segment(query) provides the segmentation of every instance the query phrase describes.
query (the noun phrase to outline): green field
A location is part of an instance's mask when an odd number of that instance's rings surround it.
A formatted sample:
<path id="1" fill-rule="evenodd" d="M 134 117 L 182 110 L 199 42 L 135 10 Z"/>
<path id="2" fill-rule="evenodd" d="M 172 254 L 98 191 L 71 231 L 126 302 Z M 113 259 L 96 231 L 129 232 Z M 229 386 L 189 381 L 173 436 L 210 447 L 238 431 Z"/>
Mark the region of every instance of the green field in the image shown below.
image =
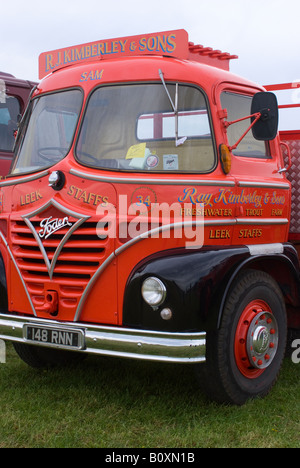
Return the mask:
<path id="1" fill-rule="evenodd" d="M 287 357 L 279 379 L 269 396 L 262 400 L 249 401 L 244 407 L 222 406 L 209 402 L 199 391 L 191 367 L 105 358 L 89 358 L 69 368 L 57 368 L 44 371 L 31 369 L 18 358 L 11 344 L 7 344 L 7 364 L 0 364 L 0 396 L 1 400 L 0 433 L 0 448 L 60 448 L 91 447 L 116 448 L 219 448 L 223 447 L 300 448 L 300 364 L 296 365 Z"/>

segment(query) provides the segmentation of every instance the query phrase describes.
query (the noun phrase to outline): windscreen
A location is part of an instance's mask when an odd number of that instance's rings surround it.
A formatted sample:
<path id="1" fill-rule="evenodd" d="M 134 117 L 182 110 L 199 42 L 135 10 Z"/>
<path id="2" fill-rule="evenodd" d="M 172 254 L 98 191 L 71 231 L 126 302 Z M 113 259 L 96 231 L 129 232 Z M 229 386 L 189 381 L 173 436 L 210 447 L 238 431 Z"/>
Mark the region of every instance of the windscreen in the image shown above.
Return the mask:
<path id="1" fill-rule="evenodd" d="M 211 171 L 215 165 L 215 154 L 208 110 L 204 94 L 197 88 L 191 86 L 179 85 L 176 91 L 176 86 L 172 84 L 167 84 L 168 94 L 162 84 L 130 84 L 132 85 L 107 86 L 96 89 L 91 96 L 88 103 L 76 149 L 76 159 L 83 165 L 99 168 L 121 170 L 135 172 L 139 171 L 166 172 L 199 172 L 203 173 Z M 176 113 L 172 107 L 168 93 L 173 101 L 178 103 Z"/>
<path id="2" fill-rule="evenodd" d="M 67 90 L 69 91 L 60 92 L 39 97 L 33 100 L 25 117 L 23 126 L 20 130 L 20 135 L 17 142 L 16 157 L 11 173 L 13 174 L 40 170 L 54 165 L 66 156 L 72 143 L 82 103 L 82 93 L 78 90 Z"/>

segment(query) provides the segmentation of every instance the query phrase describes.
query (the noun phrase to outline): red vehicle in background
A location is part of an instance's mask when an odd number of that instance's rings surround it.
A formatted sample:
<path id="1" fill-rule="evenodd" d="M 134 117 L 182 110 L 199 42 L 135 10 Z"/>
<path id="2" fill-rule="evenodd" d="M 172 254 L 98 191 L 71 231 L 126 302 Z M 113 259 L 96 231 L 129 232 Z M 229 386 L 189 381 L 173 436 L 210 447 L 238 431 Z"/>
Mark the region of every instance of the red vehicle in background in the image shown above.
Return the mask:
<path id="1" fill-rule="evenodd" d="M 15 140 L 14 136 L 18 126 L 18 122 L 25 109 L 31 90 L 36 84 L 36 83 L 29 81 L 17 79 L 13 75 L 6 73 L 0 71 L 0 176 L 2 177 L 7 175 L 11 165 L 13 154 L 13 149 Z"/>

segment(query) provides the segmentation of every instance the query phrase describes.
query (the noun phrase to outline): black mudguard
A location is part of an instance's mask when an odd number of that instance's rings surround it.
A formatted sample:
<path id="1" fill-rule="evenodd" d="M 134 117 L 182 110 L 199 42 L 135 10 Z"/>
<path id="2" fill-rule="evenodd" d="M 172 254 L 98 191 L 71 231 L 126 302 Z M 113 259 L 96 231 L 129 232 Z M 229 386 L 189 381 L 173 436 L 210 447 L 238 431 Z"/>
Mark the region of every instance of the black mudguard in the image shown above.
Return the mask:
<path id="1" fill-rule="evenodd" d="M 217 325 L 219 308 L 227 285 L 234 272 L 243 261 L 250 257 L 248 247 L 226 248 L 218 248 L 214 249 L 210 248 L 198 250 L 184 249 L 163 252 L 147 258 L 134 269 L 128 281 L 124 298 L 123 321 L 123 326 L 155 330 L 179 332 L 198 330 L 206 330 Z M 141 295 L 141 289 L 143 281 L 150 276 L 158 277 L 165 284 L 167 291 L 167 297 L 163 304 L 156 310 L 146 304 Z M 161 318 L 160 313 L 163 308 L 170 308 L 172 312 L 172 318 L 166 321 Z"/>
<path id="2" fill-rule="evenodd" d="M 205 247 L 200 250 L 180 249 L 161 252 L 147 258 L 137 265 L 128 279 L 125 293 L 123 311 L 123 325 L 129 327 L 172 332 L 209 331 L 219 327 L 223 309 L 227 296 L 237 275 L 245 268 L 257 269 L 268 273 L 276 280 L 280 287 L 287 303 L 298 308 L 300 304 L 299 291 L 299 263 L 296 251 L 291 244 L 282 244 L 282 253 L 265 252 L 262 245 L 254 252 L 246 246 L 228 247 Z M 158 277 L 166 285 L 167 295 L 163 304 L 156 309 L 146 304 L 141 295 L 141 289 L 143 281 L 150 276 Z M 172 318 L 168 320 L 162 320 L 160 313 L 163 308 L 169 308 L 172 312 Z"/>

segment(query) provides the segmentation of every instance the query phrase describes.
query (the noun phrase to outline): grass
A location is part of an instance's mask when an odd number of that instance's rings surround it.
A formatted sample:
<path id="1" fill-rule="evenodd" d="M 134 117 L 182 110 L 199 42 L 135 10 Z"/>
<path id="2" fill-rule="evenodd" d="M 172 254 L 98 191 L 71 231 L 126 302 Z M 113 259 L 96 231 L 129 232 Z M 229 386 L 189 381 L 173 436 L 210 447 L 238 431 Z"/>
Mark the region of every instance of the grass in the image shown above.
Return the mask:
<path id="1" fill-rule="evenodd" d="M 268 397 L 264 399 L 251 401 L 242 407 L 220 406 L 210 402 L 198 390 L 191 367 L 104 358 L 90 358 L 69 368 L 59 368 L 42 371 L 31 369 L 18 358 L 11 344 L 7 344 L 7 364 L 0 364 L 0 448 L 94 448 L 209 448 L 257 448 L 300 448 L 300 394 L 299 390 L 300 364 L 294 365 L 290 359 L 286 359 L 278 382 Z"/>

